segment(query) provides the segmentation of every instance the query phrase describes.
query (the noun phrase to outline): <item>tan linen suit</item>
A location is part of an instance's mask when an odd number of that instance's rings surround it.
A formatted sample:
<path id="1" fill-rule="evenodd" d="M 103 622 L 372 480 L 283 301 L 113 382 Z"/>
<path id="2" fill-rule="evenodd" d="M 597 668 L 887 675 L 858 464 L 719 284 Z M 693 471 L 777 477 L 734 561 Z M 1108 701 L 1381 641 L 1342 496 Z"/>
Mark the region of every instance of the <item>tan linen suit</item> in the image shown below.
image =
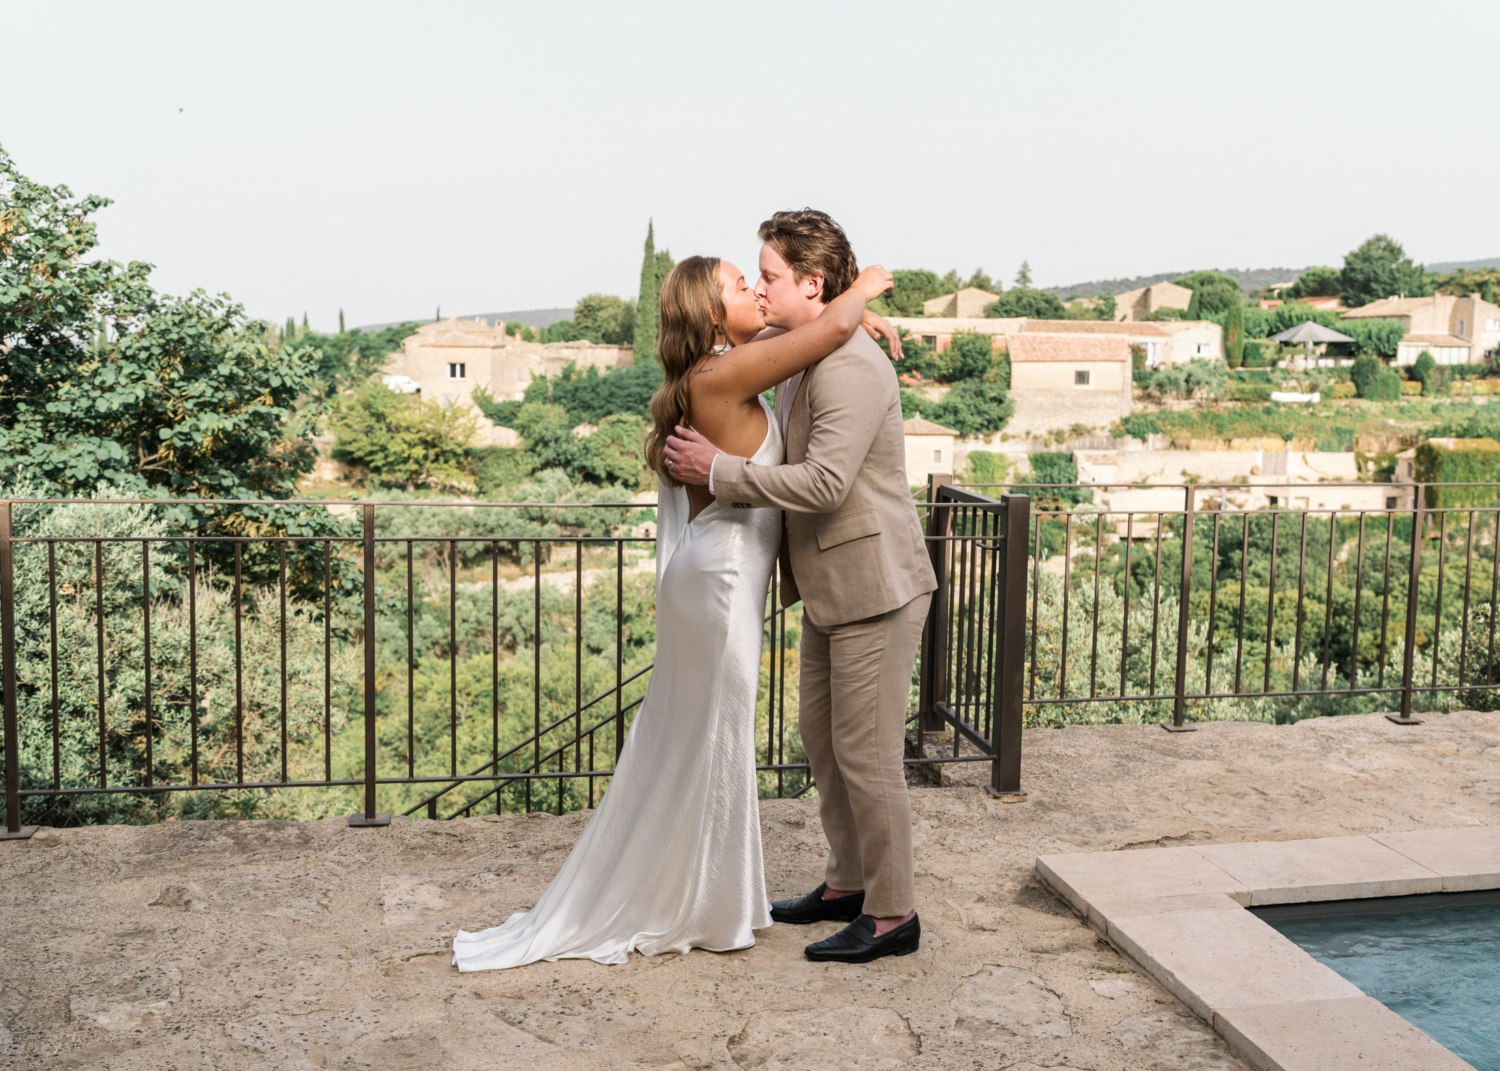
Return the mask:
<path id="1" fill-rule="evenodd" d="M 902 766 L 906 712 L 912 669 L 935 580 L 906 476 L 903 423 L 897 379 L 886 355 L 861 331 L 849 343 L 809 369 L 792 399 L 784 383 L 777 393 L 777 419 L 785 420 L 786 464 L 760 467 L 743 458 L 720 454 L 713 472 L 716 499 L 735 508 L 771 507 L 786 510 L 780 559 L 782 603 L 805 602 L 800 678 L 800 730 L 819 793 L 822 824 L 831 848 L 825 880 L 832 889 L 866 891 L 865 912 L 874 917 L 902 916 L 913 909 L 915 899 L 909 802 Z"/>

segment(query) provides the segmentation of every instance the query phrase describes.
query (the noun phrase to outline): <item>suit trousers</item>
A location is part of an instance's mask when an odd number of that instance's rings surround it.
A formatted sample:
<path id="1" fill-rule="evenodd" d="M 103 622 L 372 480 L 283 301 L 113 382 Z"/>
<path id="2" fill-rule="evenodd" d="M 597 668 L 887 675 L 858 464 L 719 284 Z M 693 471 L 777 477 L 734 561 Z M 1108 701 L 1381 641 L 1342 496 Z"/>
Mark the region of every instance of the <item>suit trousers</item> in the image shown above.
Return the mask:
<path id="1" fill-rule="evenodd" d="M 799 722 L 803 745 L 818 789 L 821 820 L 830 848 L 825 880 L 830 889 L 865 892 L 864 913 L 876 918 L 904 916 L 915 906 L 914 868 L 909 797 L 903 767 L 906 716 L 913 668 L 931 597 L 929 592 L 886 614 L 825 628 L 805 614 L 801 649 Z"/>

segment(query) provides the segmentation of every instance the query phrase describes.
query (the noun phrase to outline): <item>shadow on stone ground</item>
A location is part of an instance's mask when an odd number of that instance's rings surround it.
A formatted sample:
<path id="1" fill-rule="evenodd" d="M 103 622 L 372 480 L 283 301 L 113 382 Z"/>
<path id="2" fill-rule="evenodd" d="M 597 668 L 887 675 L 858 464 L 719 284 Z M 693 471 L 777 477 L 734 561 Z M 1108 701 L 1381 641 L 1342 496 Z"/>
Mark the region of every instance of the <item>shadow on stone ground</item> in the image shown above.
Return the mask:
<path id="1" fill-rule="evenodd" d="M 977 765 L 951 771 L 958 784 L 913 789 L 924 948 L 916 955 L 859 967 L 807 963 L 799 949 L 835 927 L 771 927 L 749 951 L 637 958 L 617 968 L 573 961 L 461 977 L 448 963 L 454 929 L 482 929 L 531 904 L 560 864 L 588 816 L 505 816 L 442 823 L 400 819 L 384 831 L 324 822 L 200 822 L 44 831 L 28 842 L 0 843 L 0 1055 L 6 1068 L 304 1071 L 309 1068 L 556 1068 L 959 1069 L 1243 1069 L 1213 1032 L 1122 959 L 1033 879 L 1037 854 L 1500 823 L 1500 715 L 1459 713 L 1400 728 L 1377 716 L 1322 719 L 1285 726 L 1214 722 L 1194 734 L 1170 735 L 1153 726 L 1094 726 L 1026 732 L 1025 804 L 994 803 L 978 788 L 988 771 Z M 772 898 L 815 886 L 825 850 L 814 801 L 767 801 L 761 809 Z"/>

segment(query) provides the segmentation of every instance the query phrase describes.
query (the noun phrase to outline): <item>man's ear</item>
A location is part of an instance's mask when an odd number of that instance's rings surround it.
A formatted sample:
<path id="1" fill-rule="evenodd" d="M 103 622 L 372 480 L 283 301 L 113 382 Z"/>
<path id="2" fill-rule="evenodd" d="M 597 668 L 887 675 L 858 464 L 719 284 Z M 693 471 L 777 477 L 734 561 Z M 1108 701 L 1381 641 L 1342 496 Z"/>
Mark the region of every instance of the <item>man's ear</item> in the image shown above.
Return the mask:
<path id="1" fill-rule="evenodd" d="M 813 274 L 804 278 L 805 296 L 811 299 L 821 299 L 825 283 L 825 276 L 821 274 Z"/>

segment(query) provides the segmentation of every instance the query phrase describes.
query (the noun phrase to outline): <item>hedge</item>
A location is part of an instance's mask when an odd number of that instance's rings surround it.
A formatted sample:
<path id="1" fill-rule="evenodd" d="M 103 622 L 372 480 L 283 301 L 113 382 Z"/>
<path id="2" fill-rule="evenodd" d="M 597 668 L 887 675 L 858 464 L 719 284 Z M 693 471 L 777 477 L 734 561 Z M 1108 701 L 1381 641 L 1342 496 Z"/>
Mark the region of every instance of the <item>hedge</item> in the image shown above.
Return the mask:
<path id="1" fill-rule="evenodd" d="M 1406 380 L 1401 382 L 1401 394 L 1404 396 L 1420 396 L 1423 392 L 1423 386 L 1422 382 L 1415 380 Z"/>
<path id="2" fill-rule="evenodd" d="M 1488 507 L 1500 504 L 1500 443 L 1491 438 L 1459 439 L 1430 440 L 1419 445 L 1415 454 L 1415 477 L 1417 482 L 1433 485 L 1464 483 L 1493 484 L 1497 486 L 1459 487 L 1428 486 L 1425 492 L 1428 508 Z"/>

